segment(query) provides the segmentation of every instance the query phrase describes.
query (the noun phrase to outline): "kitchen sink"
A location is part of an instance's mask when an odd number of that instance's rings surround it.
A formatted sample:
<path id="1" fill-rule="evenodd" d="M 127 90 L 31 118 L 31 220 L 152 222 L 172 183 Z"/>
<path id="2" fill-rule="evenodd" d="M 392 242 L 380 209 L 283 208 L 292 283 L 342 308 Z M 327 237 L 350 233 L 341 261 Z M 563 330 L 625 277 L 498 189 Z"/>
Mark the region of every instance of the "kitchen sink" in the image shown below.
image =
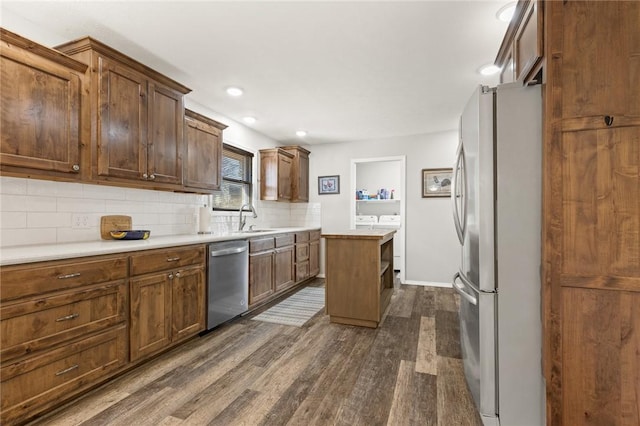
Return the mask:
<path id="1" fill-rule="evenodd" d="M 243 234 L 247 233 L 248 234 L 255 233 L 272 232 L 276 230 L 270 229 L 249 229 L 245 230 L 232 232 L 235 234 Z"/>

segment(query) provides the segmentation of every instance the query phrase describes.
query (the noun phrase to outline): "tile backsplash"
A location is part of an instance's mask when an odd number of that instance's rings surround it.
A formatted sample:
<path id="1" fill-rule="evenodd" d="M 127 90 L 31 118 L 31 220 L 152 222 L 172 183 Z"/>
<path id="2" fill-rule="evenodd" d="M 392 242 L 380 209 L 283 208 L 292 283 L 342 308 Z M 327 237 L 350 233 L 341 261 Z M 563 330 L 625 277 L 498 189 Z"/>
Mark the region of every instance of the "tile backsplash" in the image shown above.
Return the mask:
<path id="1" fill-rule="evenodd" d="M 198 208 L 208 202 L 209 196 L 107 186 L 17 178 L 0 176 L 0 247 L 100 240 L 99 227 L 101 215 L 131 215 L 134 229 L 150 229 L 152 236 L 195 234 L 197 230 Z M 247 226 L 254 224 L 258 227 L 308 226 L 320 226 L 320 203 L 297 204 L 256 201 L 257 219 L 247 216 Z M 214 212 L 212 216 L 212 230 L 216 235 L 238 228 L 238 212 Z"/>

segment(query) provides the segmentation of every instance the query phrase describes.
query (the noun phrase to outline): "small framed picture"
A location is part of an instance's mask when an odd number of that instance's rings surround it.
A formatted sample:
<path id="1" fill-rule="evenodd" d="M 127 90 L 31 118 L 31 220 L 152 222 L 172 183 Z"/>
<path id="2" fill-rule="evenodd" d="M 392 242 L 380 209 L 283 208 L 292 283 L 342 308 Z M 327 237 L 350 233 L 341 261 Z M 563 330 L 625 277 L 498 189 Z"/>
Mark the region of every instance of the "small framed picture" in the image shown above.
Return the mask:
<path id="1" fill-rule="evenodd" d="M 441 168 L 437 169 L 422 169 L 422 198 L 439 197 L 451 197 L 451 188 L 453 169 L 451 168 Z"/>
<path id="2" fill-rule="evenodd" d="M 318 195 L 336 194 L 340 194 L 340 178 L 338 174 L 334 176 L 322 176 L 318 177 Z"/>

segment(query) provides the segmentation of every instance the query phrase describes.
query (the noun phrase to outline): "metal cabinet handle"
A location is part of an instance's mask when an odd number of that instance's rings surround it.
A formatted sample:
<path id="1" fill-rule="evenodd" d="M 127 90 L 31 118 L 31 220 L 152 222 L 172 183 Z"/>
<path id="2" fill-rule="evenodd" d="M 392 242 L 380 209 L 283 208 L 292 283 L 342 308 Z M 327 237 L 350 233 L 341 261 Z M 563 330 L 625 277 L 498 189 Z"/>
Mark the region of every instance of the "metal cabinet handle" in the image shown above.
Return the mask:
<path id="1" fill-rule="evenodd" d="M 149 178 L 148 177 L 148 174 L 146 173 L 145 173 L 141 176 L 145 179 Z"/>
<path id="2" fill-rule="evenodd" d="M 173 274 L 169 274 L 168 277 L 169 279 L 173 279 L 174 277 L 174 275 Z"/>
<path id="3" fill-rule="evenodd" d="M 153 180 L 154 179 L 156 178 L 155 174 L 152 174 L 148 177 Z"/>
<path id="4" fill-rule="evenodd" d="M 77 277 L 81 275 L 81 273 L 72 273 L 70 274 L 60 275 L 56 278 L 59 279 L 67 279 Z"/>
<path id="5" fill-rule="evenodd" d="M 180 257 L 174 257 L 172 258 L 167 258 L 167 262 L 172 262 L 179 261 L 180 259 Z"/>
<path id="6" fill-rule="evenodd" d="M 72 320 L 79 317 L 79 315 L 78 313 L 74 313 L 69 315 L 68 315 L 58 318 L 54 321 L 59 322 L 65 321 Z"/>
<path id="7" fill-rule="evenodd" d="M 80 170 L 80 166 L 76 164 L 75 163 L 72 167 L 72 170 L 76 172 L 78 172 Z"/>
<path id="8" fill-rule="evenodd" d="M 181 276 L 181 273 L 180 272 L 176 272 L 175 276 L 178 278 L 182 277 Z"/>
<path id="9" fill-rule="evenodd" d="M 80 365 L 76 364 L 75 365 L 59 371 L 54 374 L 57 376 L 59 376 L 74 370 L 78 368 L 79 366 Z"/>

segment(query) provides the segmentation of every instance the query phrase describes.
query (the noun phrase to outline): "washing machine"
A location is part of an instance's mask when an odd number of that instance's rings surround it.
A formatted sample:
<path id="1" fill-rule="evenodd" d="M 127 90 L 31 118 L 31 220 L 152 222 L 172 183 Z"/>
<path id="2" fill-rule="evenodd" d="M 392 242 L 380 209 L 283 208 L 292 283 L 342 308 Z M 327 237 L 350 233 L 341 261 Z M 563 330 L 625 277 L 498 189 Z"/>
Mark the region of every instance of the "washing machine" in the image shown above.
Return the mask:
<path id="1" fill-rule="evenodd" d="M 394 271 L 399 271 L 400 270 L 403 253 L 403 245 L 401 229 L 402 227 L 401 215 L 381 215 L 376 223 L 372 225 L 372 228 L 377 229 L 392 229 L 396 230 L 396 234 L 394 234 L 393 248 L 394 254 Z"/>
<path id="2" fill-rule="evenodd" d="M 355 215 L 355 225 L 356 229 L 373 229 L 373 225 L 378 224 L 378 217 L 375 215 Z"/>

